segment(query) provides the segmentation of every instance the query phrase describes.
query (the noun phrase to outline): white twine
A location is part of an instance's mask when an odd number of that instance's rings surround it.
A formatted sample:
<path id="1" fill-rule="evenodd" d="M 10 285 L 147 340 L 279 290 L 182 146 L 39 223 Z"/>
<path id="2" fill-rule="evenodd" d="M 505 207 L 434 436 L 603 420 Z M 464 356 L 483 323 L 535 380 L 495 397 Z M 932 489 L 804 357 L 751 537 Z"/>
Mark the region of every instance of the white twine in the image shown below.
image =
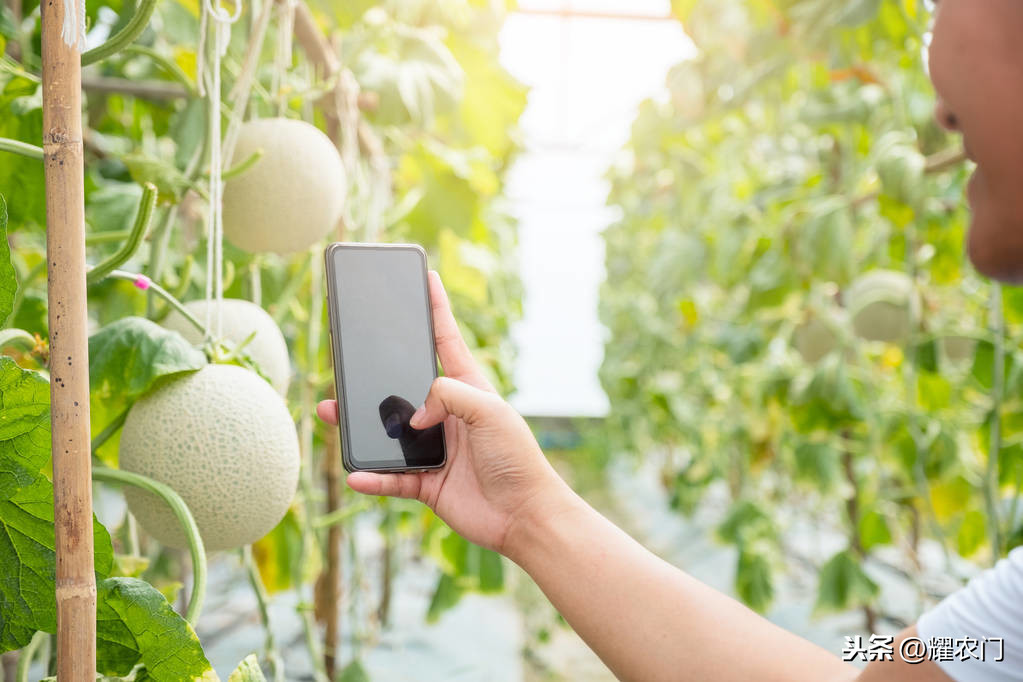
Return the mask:
<path id="1" fill-rule="evenodd" d="M 209 177 L 210 217 L 207 245 L 206 286 L 206 333 L 220 339 L 222 335 L 223 305 L 223 223 L 222 219 L 223 199 L 221 123 L 221 63 L 230 42 L 231 26 L 241 15 L 241 2 L 237 0 L 232 14 L 218 4 L 214 7 L 210 0 L 203 0 L 203 19 L 208 16 L 212 18 L 213 44 L 211 59 L 203 79 L 208 78 L 210 159 Z M 206 32 L 201 30 L 200 43 L 200 54 L 205 51 Z M 216 317 L 214 326 L 213 311 L 214 300 L 216 304 Z"/>
<path id="2" fill-rule="evenodd" d="M 61 32 L 61 37 L 65 44 L 79 52 L 84 51 L 86 42 L 86 0 L 72 0 L 64 0 L 64 13 Z"/>
<path id="3" fill-rule="evenodd" d="M 276 101 L 277 115 L 282 115 L 286 109 L 286 95 L 285 90 L 287 78 L 287 74 L 292 62 L 294 17 L 296 8 L 294 0 L 284 0 L 277 3 L 277 10 L 279 14 L 278 23 L 277 41 L 272 78 L 272 88 Z"/>

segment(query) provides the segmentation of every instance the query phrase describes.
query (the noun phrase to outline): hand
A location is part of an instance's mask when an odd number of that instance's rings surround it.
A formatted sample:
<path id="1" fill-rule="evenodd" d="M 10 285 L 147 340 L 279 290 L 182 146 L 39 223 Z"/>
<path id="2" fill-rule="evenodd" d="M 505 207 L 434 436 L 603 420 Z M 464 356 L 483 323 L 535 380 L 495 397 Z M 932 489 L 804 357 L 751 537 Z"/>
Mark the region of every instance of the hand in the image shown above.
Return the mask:
<path id="1" fill-rule="evenodd" d="M 423 473 L 401 473 L 379 474 L 358 471 L 349 475 L 346 482 L 353 490 L 366 494 L 418 499 L 436 512 L 450 527 L 471 542 L 507 554 L 513 551 L 511 537 L 517 524 L 532 523 L 532 519 L 574 502 L 574 495 L 549 464 L 523 418 L 498 395 L 479 369 L 458 329 L 439 275 L 431 270 L 428 277 L 438 356 L 446 376 L 436 379 L 423 405 L 409 422 L 419 430 L 444 422 L 448 460 L 444 469 Z M 320 402 L 317 413 L 327 423 L 338 424 L 336 400 Z"/>

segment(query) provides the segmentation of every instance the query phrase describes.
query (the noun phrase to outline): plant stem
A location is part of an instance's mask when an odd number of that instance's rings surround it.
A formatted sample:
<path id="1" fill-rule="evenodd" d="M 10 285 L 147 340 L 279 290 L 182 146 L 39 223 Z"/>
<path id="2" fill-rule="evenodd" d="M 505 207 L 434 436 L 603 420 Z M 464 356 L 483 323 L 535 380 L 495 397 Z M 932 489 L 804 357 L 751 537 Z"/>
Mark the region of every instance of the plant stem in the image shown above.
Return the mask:
<path id="1" fill-rule="evenodd" d="M 269 306 L 274 322 L 281 325 L 290 309 L 288 303 L 294 300 L 296 294 L 303 284 L 310 270 L 317 266 L 307 260 L 293 273 L 275 299 Z M 313 258 L 318 264 L 319 258 L 317 253 Z M 316 365 L 308 365 L 310 374 L 312 374 L 312 368 Z"/>
<path id="2" fill-rule="evenodd" d="M 154 282 L 150 281 L 148 289 L 162 298 L 178 311 L 182 316 L 198 330 L 204 334 L 206 333 L 205 325 L 201 322 L 190 312 L 172 295 L 163 288 Z M 125 280 L 133 282 L 138 280 L 140 275 L 120 270 L 114 270 L 107 275 L 112 278 Z"/>
<path id="3" fill-rule="evenodd" d="M 87 275 L 87 282 L 92 283 L 100 281 L 112 271 L 132 257 L 140 245 L 149 227 L 155 207 L 158 194 L 157 186 L 147 181 L 143 186 L 143 191 L 133 226 L 129 233 L 129 237 L 118 251 L 91 269 Z"/>
<path id="4" fill-rule="evenodd" d="M 0 151 L 5 151 L 10 152 L 41 161 L 44 159 L 44 152 L 42 148 L 31 144 L 7 138 L 0 137 Z"/>
<path id="5" fill-rule="evenodd" d="M 312 524 L 317 528 L 325 528 L 342 522 L 370 508 L 371 504 L 367 501 L 363 500 L 359 500 L 315 519 Z"/>
<path id="6" fill-rule="evenodd" d="M 21 651 L 21 655 L 19 659 L 16 674 L 16 678 L 17 682 L 29 682 L 29 670 L 33 660 L 39 648 L 48 635 L 48 634 L 42 631 L 36 631 L 28 645 Z"/>
<path id="7" fill-rule="evenodd" d="M 126 420 L 130 408 L 124 410 L 97 435 L 90 443 L 90 449 L 95 452 L 121 428 Z"/>
<path id="8" fill-rule="evenodd" d="M 186 88 L 189 97 L 194 97 L 197 93 L 195 85 L 189 77 L 175 62 L 161 54 L 151 47 L 135 44 L 131 44 L 124 47 L 123 51 L 127 53 L 142 55 L 150 58 L 160 67 Z"/>
<path id="9" fill-rule="evenodd" d="M 255 151 L 247 158 L 230 169 L 223 171 L 222 176 L 222 180 L 226 181 L 239 176 L 243 174 L 252 167 L 265 155 L 265 151 L 261 147 Z"/>
<path id="10" fill-rule="evenodd" d="M 381 596 L 377 611 L 378 619 L 381 627 L 386 628 L 389 620 L 391 597 L 392 593 L 394 541 L 395 530 L 394 523 L 394 515 L 388 500 L 384 498 L 382 502 L 384 518 L 382 522 L 384 546 L 382 550 L 381 571 Z"/>
<path id="11" fill-rule="evenodd" d="M 86 235 L 86 245 L 92 245 L 114 242 L 119 242 L 128 238 L 132 233 L 128 230 L 118 230 L 114 231 L 109 231 L 94 233 Z"/>
<path id="12" fill-rule="evenodd" d="M 994 351 L 991 395 L 992 403 L 990 418 L 989 447 L 983 491 L 988 519 L 989 537 L 992 547 L 992 563 L 998 560 L 1002 552 L 1002 537 L 1000 517 L 998 506 L 999 499 L 999 463 L 1002 436 L 1001 427 L 1001 412 L 1004 389 L 1005 353 L 1005 333 L 1001 289 L 1000 284 L 992 284 L 990 303 L 990 325 L 994 335 Z"/>
<path id="13" fill-rule="evenodd" d="M 859 480 L 856 475 L 854 463 L 854 454 L 845 450 L 842 454 L 842 463 L 845 476 L 851 487 L 852 491 L 846 502 L 846 508 L 849 524 L 849 545 L 854 555 L 863 563 L 868 558 L 860 538 L 859 527 L 861 517 L 859 504 L 860 486 Z M 877 632 L 876 625 L 876 614 L 871 604 L 863 604 L 862 608 L 864 615 L 866 631 L 873 633 Z"/>
<path id="14" fill-rule="evenodd" d="M 81 54 L 81 65 L 85 66 L 101 60 L 118 52 L 132 43 L 145 29 L 156 7 L 156 0 L 140 0 L 135 9 L 134 15 L 120 31 L 101 45 Z"/>
<path id="15" fill-rule="evenodd" d="M 243 549 L 243 561 L 245 565 L 249 581 L 256 597 L 261 621 L 266 634 L 265 645 L 265 652 L 273 670 L 273 675 L 275 682 L 283 682 L 285 678 L 283 661 L 277 649 L 274 634 L 269 622 L 268 597 L 265 587 L 259 574 L 251 550 L 251 545 L 246 545 Z"/>
<path id="16" fill-rule="evenodd" d="M 136 473 L 105 467 L 96 467 L 93 471 L 93 480 L 131 485 L 147 491 L 159 497 L 168 505 L 180 524 L 187 540 L 192 561 L 193 575 L 191 594 L 185 614 L 185 618 L 193 627 L 197 624 L 205 598 L 207 575 L 207 563 L 205 549 L 199 530 L 191 513 L 184 501 L 170 486 Z"/>

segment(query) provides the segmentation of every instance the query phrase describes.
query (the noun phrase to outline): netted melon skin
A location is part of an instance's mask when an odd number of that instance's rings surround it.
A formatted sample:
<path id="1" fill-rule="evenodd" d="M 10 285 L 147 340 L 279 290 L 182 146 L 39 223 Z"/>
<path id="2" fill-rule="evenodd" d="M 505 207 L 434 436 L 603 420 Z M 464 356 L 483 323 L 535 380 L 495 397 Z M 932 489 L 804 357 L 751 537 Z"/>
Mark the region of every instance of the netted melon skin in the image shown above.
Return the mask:
<path id="1" fill-rule="evenodd" d="M 300 463 L 297 433 L 285 402 L 265 380 L 249 370 L 229 365 L 208 365 L 204 369 L 174 380 L 135 403 L 127 416 L 120 442 L 120 468 L 163 482 L 178 492 L 192 512 L 208 551 L 236 548 L 262 538 L 283 518 L 296 492 Z M 186 547 L 185 536 L 172 512 L 158 497 L 136 488 L 126 488 L 127 505 L 145 530 L 165 546 Z"/>
<path id="2" fill-rule="evenodd" d="M 223 334 L 226 339 L 235 344 L 241 344 L 255 331 L 255 336 L 244 346 L 244 350 L 255 362 L 281 395 L 286 395 L 290 380 L 291 372 L 290 360 L 285 339 L 280 329 L 269 314 L 259 306 L 249 301 L 238 299 L 223 299 L 221 309 Z M 166 328 L 178 332 L 192 344 L 202 343 L 202 333 L 176 310 L 172 311 L 161 324 Z M 190 313 L 202 322 L 206 320 L 207 304 L 206 300 L 195 300 L 182 304 Z M 216 303 L 212 307 L 213 325 L 216 319 Z"/>
<path id="3" fill-rule="evenodd" d="M 252 253 L 267 252 L 289 254 L 304 250 L 322 239 L 336 227 L 341 216 L 346 188 L 345 171 L 336 147 L 322 131 L 303 121 L 280 118 L 250 120 L 242 125 L 229 167 L 244 162 L 260 149 L 265 153 L 252 167 L 225 183 L 223 199 L 223 227 L 225 237 L 237 247 Z"/>

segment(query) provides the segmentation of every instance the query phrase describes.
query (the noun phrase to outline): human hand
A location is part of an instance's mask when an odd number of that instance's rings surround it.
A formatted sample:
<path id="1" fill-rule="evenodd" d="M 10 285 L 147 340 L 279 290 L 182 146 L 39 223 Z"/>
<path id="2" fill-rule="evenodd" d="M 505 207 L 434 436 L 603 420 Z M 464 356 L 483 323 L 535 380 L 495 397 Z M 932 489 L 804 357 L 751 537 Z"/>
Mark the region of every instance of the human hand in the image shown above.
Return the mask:
<path id="1" fill-rule="evenodd" d="M 471 542 L 507 554 L 513 551 L 511 537 L 516 526 L 574 502 L 575 496 L 546 460 L 527 424 L 486 380 L 460 334 L 439 276 L 431 270 L 429 284 L 437 351 L 445 375 L 434 382 L 423 406 L 412 416 L 411 425 L 422 430 L 444 421 L 447 450 L 447 465 L 440 470 L 418 473 L 386 473 L 354 472 L 346 480 L 350 488 L 365 494 L 417 499 L 432 508 L 450 527 Z M 329 400 L 320 402 L 316 412 L 327 423 L 338 424 L 336 401 Z"/>

